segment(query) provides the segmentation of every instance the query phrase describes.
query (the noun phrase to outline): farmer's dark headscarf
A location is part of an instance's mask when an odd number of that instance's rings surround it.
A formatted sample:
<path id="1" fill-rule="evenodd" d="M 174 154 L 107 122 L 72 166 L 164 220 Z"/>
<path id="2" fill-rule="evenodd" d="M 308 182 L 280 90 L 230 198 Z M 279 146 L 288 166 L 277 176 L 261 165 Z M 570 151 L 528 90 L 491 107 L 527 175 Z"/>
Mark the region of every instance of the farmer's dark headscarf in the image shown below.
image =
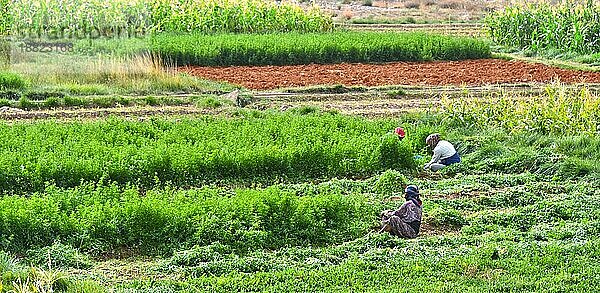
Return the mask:
<path id="1" fill-rule="evenodd" d="M 438 133 L 433 133 L 435 134 L 430 134 L 426 139 L 426 143 L 431 149 L 435 148 L 440 140 L 440 134 Z"/>
<path id="2" fill-rule="evenodd" d="M 406 187 L 405 192 L 405 198 L 407 201 L 410 200 L 416 205 L 418 206 L 422 206 L 422 202 L 420 199 L 420 197 L 417 186 L 414 185 L 410 185 Z"/>

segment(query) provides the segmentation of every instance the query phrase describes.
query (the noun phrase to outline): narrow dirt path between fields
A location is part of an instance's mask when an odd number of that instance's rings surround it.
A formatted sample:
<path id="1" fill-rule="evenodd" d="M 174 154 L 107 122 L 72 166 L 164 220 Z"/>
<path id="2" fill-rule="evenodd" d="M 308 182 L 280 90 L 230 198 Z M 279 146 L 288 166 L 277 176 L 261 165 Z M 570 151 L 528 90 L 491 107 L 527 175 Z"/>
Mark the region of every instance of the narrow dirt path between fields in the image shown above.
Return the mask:
<path id="1" fill-rule="evenodd" d="M 183 67 L 178 70 L 207 79 L 225 81 L 252 89 L 261 90 L 302 86 L 342 84 L 348 86 L 420 85 L 459 85 L 472 86 L 507 83 L 540 82 L 544 83 L 558 81 L 565 83 L 600 83 L 600 72 L 590 72 L 562 69 L 536 63 L 528 63 L 523 61 L 491 59 L 481 59 L 479 60 L 420 62 L 399 62 L 379 64 L 319 64 L 284 66 L 242 66 L 220 67 Z"/>

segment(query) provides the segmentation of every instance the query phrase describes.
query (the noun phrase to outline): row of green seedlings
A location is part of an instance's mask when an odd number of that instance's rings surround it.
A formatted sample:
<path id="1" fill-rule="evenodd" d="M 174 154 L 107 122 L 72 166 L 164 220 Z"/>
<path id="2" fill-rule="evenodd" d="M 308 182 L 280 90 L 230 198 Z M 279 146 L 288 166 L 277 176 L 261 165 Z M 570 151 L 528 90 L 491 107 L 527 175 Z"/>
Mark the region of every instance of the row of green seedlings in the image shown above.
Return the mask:
<path id="1" fill-rule="evenodd" d="M 50 185 L 45 191 L 27 196 L 5 196 L 0 199 L 0 249 L 14 253 L 23 253 L 59 242 L 98 256 L 126 248 L 143 255 L 168 255 L 176 250 L 189 248 L 195 245 L 203 246 L 218 242 L 224 244 L 241 253 L 259 249 L 275 249 L 286 246 L 320 246 L 347 241 L 361 236 L 377 223 L 377 215 L 382 206 L 372 204 L 363 194 L 345 195 L 338 192 L 325 192 L 317 194 L 303 195 L 276 186 L 263 189 L 242 189 L 236 190 L 207 188 L 179 191 L 170 189 L 141 191 L 136 187 L 98 186 L 84 184 L 72 189 L 59 189 Z"/>
<path id="2" fill-rule="evenodd" d="M 579 4 L 575 1 L 567 1 L 557 5 L 551 5 L 547 3 L 540 3 L 508 7 L 503 11 L 496 12 L 487 17 L 485 21 L 494 42 L 502 45 L 537 51 L 555 49 L 565 52 L 588 53 L 600 53 L 600 7 L 593 1 L 588 1 L 584 4 Z"/>
<path id="3" fill-rule="evenodd" d="M 82 0 L 17 0 L 9 2 L 3 0 L 0 12 L 0 35 L 9 34 L 16 36 L 64 38 L 125 37 L 139 37 L 153 32 L 166 31 L 188 32 L 193 31 L 212 32 L 259 33 L 278 31 L 296 31 L 305 32 L 328 31 L 333 29 L 332 17 L 314 6 L 306 10 L 291 2 L 273 3 L 257 0 L 237 0 L 233 1 L 219 0 L 163 0 L 153 1 L 133 0 L 100 1 Z"/>
<path id="4" fill-rule="evenodd" d="M 278 34 L 255 34 L 241 35 L 223 34 L 215 35 L 193 34 L 161 34 L 151 37 L 151 51 L 167 62 L 176 65 L 224 66 L 233 65 L 282 65 L 320 63 L 363 62 L 416 61 L 474 59 L 490 57 L 490 46 L 483 41 L 472 38 L 435 35 L 419 33 L 371 32 L 337 32 L 324 34 L 320 33 L 300 34 L 296 33 Z"/>
<path id="5" fill-rule="evenodd" d="M 280 178 L 319 178 L 369 176 L 386 169 L 412 170 L 415 166 L 414 147 L 409 139 L 401 142 L 391 132 L 398 124 L 392 119 L 375 121 L 332 113 L 319 113 L 315 108 L 282 113 L 247 110 L 233 111 L 229 117 L 208 115 L 197 118 L 167 119 L 150 119 L 142 121 L 130 121 L 125 118 L 111 118 L 99 121 L 16 123 L 0 124 L 0 192 L 5 193 L 18 193 L 43 189 L 48 182 L 64 187 L 78 186 L 83 181 L 97 182 L 101 180 L 123 184 L 131 183 L 147 187 L 169 182 L 177 186 L 186 186 L 226 180 L 276 180 Z"/>
<path id="6" fill-rule="evenodd" d="M 493 182 L 489 183 L 499 189 L 490 193 L 490 187 L 485 181 L 463 183 L 459 178 L 436 183 L 435 190 L 427 190 L 425 197 L 424 220 L 427 224 L 423 231 L 427 235 L 436 237 L 424 237 L 415 242 L 391 238 L 383 234 L 371 234 L 343 244 L 316 248 L 295 247 L 272 251 L 257 251 L 242 255 L 238 254 L 227 244 L 217 243 L 206 246 L 198 246 L 177 253 L 164 264 L 163 270 L 172 273 L 184 273 L 187 277 L 205 279 L 207 286 L 212 277 L 239 279 L 231 275 L 239 276 L 274 275 L 290 271 L 323 270 L 328 271 L 355 261 L 365 261 L 369 267 L 385 267 L 401 259 L 406 267 L 406 262 L 434 260 L 438 263 L 441 259 L 448 261 L 456 257 L 484 259 L 497 258 L 522 259 L 524 253 L 532 253 L 530 246 L 543 241 L 542 246 L 547 246 L 547 241 L 552 242 L 553 250 L 566 251 L 574 242 L 585 243 L 589 241 L 596 243 L 600 224 L 597 217 L 600 207 L 592 184 L 582 183 L 565 184 L 556 182 L 541 182 L 534 176 L 510 175 L 496 176 L 491 174 Z M 485 250 L 480 256 L 482 246 L 495 246 L 505 240 L 515 245 L 508 251 Z M 594 258 L 600 251 L 589 244 L 584 250 L 577 249 L 584 258 Z M 457 198 L 450 195 L 467 188 L 477 196 L 466 194 Z M 440 190 L 440 186 L 451 183 L 444 188 L 452 190 Z M 440 269 L 447 271 L 447 265 L 439 265 Z M 488 179 L 487 175 L 475 178 Z M 479 188 L 473 188 L 475 183 L 480 184 Z M 352 189 L 351 184 L 345 188 Z"/>
<path id="7" fill-rule="evenodd" d="M 165 97 L 149 96 L 139 97 L 107 96 L 85 97 L 70 96 L 59 92 L 52 92 L 36 93 L 34 92 L 21 94 L 16 92 L 7 92 L 5 93 L 0 93 L 0 96 L 4 96 L 7 98 L 0 98 L 0 107 L 7 107 L 28 110 L 57 109 L 60 108 L 112 108 L 122 106 L 175 106 L 192 105 L 204 109 L 214 109 L 229 105 L 230 107 L 234 102 L 211 95 L 180 97 Z"/>
<path id="8" fill-rule="evenodd" d="M 0 186 L 3 193 L 19 193 L 42 189 L 49 182 L 65 187 L 77 186 L 82 180 L 96 182 L 102 180 L 123 184 L 132 183 L 147 187 L 170 182 L 178 187 L 234 180 L 268 181 L 280 178 L 296 179 L 369 176 L 385 169 L 414 170 L 417 164 L 414 153 L 425 154 L 424 139 L 431 132 L 448 132 L 448 139 L 453 142 L 463 157 L 463 163 L 449 168 L 449 172 L 534 172 L 562 178 L 576 178 L 583 175 L 596 176 L 599 170 L 597 148 L 600 141 L 592 136 L 588 129 L 575 125 L 566 125 L 564 129 L 544 128 L 501 126 L 494 116 L 488 117 L 486 113 L 500 109 L 502 113 L 513 113 L 500 122 L 513 121 L 524 124 L 522 110 L 543 113 L 553 108 L 554 114 L 543 117 L 544 125 L 559 125 L 569 117 L 594 117 L 596 106 L 588 107 L 577 103 L 588 103 L 583 99 L 573 97 L 558 104 L 559 98 L 551 98 L 548 103 L 538 102 L 542 108 L 523 107 L 516 109 L 503 102 L 480 104 L 471 100 L 461 108 L 456 104 L 447 105 L 442 115 L 421 117 L 405 126 L 411 136 L 401 142 L 389 132 L 400 123 L 392 119 L 371 120 L 332 113 L 320 113 L 315 108 L 301 108 L 284 113 L 241 110 L 232 111 L 228 117 L 203 116 L 198 119 L 130 121 L 117 118 L 99 121 L 60 123 L 52 122 L 0 124 L 0 167 Z M 477 137 L 464 136 L 465 133 L 478 133 Z M 575 109 L 589 109 L 583 112 L 572 111 Z M 466 105 L 478 105 L 475 109 Z"/>
<path id="9" fill-rule="evenodd" d="M 99 186 L 84 184 L 72 189 L 60 189 L 50 185 L 45 191 L 26 197 L 11 196 L 0 198 L 0 211 L 13 211 L 2 213 L 0 249 L 18 253 L 49 246 L 58 241 L 85 251 L 103 254 L 126 246 L 145 254 L 169 254 L 176 250 L 219 243 L 227 250 L 240 255 L 259 249 L 277 249 L 287 246 L 318 246 L 339 243 L 365 235 L 376 226 L 378 213 L 385 208 L 395 208 L 402 203 L 385 201 L 390 195 L 401 194 L 407 179 L 398 171 L 389 171 L 365 181 L 335 180 L 320 184 L 283 184 L 261 189 L 246 189 L 204 188 L 185 191 L 167 188 L 141 192 L 137 187 Z M 505 185 L 495 192 L 480 192 L 489 189 L 482 186 L 478 196 L 462 196 L 449 200 L 443 196 L 447 191 L 430 190 L 424 194 L 425 205 L 426 236 L 441 230 L 459 230 L 466 236 L 484 236 L 488 232 L 512 233 L 523 240 L 593 238 L 600 227 L 598 197 L 591 185 L 578 183 L 557 186 L 558 183 L 537 182 L 535 177 L 530 177 L 524 185 L 518 183 Z M 83 259 L 75 265 L 83 267 L 90 265 Z M 576 234 L 570 227 L 584 229 Z M 195 260 L 187 260 L 187 265 L 192 266 Z M 499 206 L 511 209 L 498 211 Z M 528 232 L 523 235 L 514 231 Z"/>

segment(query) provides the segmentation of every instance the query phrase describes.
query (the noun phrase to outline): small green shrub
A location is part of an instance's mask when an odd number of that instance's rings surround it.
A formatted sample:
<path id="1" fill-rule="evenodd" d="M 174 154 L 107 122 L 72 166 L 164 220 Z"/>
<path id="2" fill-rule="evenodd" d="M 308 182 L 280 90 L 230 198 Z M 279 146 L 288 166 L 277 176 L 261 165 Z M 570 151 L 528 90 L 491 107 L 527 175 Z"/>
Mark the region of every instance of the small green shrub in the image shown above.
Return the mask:
<path id="1" fill-rule="evenodd" d="M 69 96 L 65 96 L 67 97 L 64 97 L 64 105 L 67 106 L 72 107 L 83 106 L 87 104 L 88 104 L 88 102 L 82 98 Z"/>
<path id="2" fill-rule="evenodd" d="M 84 269 L 92 267 L 92 260 L 86 255 L 79 252 L 79 250 L 69 245 L 58 243 L 38 249 L 29 250 L 27 253 L 27 260 L 32 264 L 39 267 L 43 267 L 60 268 L 65 269 L 69 268 Z"/>
<path id="3" fill-rule="evenodd" d="M 111 96 L 112 97 L 97 97 L 92 99 L 91 104 L 92 104 L 98 107 L 103 108 L 111 108 L 116 106 L 117 104 L 116 98 Z"/>
<path id="4" fill-rule="evenodd" d="M 132 104 L 132 100 L 125 97 L 119 96 L 105 96 L 103 97 L 98 97 L 94 98 L 91 100 L 91 104 L 103 108 L 109 108 L 117 106 L 127 106 L 131 104 Z"/>
<path id="5" fill-rule="evenodd" d="M 31 92 L 27 92 L 23 94 L 23 96 L 33 101 L 43 101 L 49 98 L 64 98 L 65 94 L 60 92 L 50 91 L 33 91 Z"/>
<path id="6" fill-rule="evenodd" d="M 20 269 L 20 265 L 17 259 L 13 257 L 8 253 L 0 250 L 0 274 L 4 273 L 5 272 L 9 272 L 16 271 Z"/>
<path id="7" fill-rule="evenodd" d="M 12 101 L 8 99 L 0 98 L 0 107 L 8 106 L 9 107 L 13 105 L 13 102 Z"/>
<path id="8" fill-rule="evenodd" d="M 37 104 L 24 96 L 23 96 L 19 99 L 18 106 L 19 108 L 24 109 L 31 109 L 38 108 Z"/>
<path id="9" fill-rule="evenodd" d="M 400 169 L 409 170 L 414 169 L 416 165 L 414 158 L 414 154 L 409 144 L 399 140 L 395 134 L 387 134 L 382 137 L 375 153 L 375 161 L 378 162 L 379 166 L 382 170 L 393 169 L 402 170 Z"/>
<path id="10" fill-rule="evenodd" d="M 201 108 L 212 109 L 218 108 L 222 106 L 223 104 L 222 102 L 218 100 L 213 97 L 206 97 L 197 102 L 197 106 Z"/>
<path id="11" fill-rule="evenodd" d="M 13 101 L 17 101 L 21 98 L 22 94 L 20 92 L 13 90 L 10 90 L 6 91 L 0 91 L 0 99 L 4 99 Z"/>
<path id="12" fill-rule="evenodd" d="M 18 74 L 7 72 L 0 72 L 0 90 L 18 90 L 26 88 L 26 84 L 25 80 L 18 75 Z"/>
<path id="13" fill-rule="evenodd" d="M 156 106 L 160 104 L 159 99 L 157 97 L 151 96 L 147 96 L 143 98 L 143 99 L 146 104 L 147 105 L 152 106 Z"/>
<path id="14" fill-rule="evenodd" d="M 399 193 L 403 193 L 404 189 L 408 182 L 408 181 L 404 175 L 398 171 L 394 170 L 387 170 L 379 176 L 375 182 L 374 187 L 375 192 L 382 195 L 390 195 Z"/>
<path id="15" fill-rule="evenodd" d="M 44 107 L 49 108 L 56 108 L 60 107 L 62 103 L 62 99 L 55 97 L 50 97 L 43 101 L 43 103 Z"/>
<path id="16" fill-rule="evenodd" d="M 437 207 L 427 213 L 426 220 L 431 225 L 440 227 L 441 226 L 459 228 L 467 224 L 466 220 L 459 211 L 451 208 L 447 208 Z"/>
<path id="17" fill-rule="evenodd" d="M 299 115 L 306 115 L 318 113 L 320 112 L 320 109 L 318 107 L 312 106 L 299 106 L 301 107 L 297 107 L 290 110 L 291 113 L 295 113 Z"/>

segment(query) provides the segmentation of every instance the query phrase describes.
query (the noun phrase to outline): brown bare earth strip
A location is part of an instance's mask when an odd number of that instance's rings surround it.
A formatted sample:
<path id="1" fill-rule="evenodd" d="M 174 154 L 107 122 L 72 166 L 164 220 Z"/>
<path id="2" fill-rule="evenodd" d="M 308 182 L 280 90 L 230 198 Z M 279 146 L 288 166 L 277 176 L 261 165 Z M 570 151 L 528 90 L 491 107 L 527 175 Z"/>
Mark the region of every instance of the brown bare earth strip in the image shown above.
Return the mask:
<path id="1" fill-rule="evenodd" d="M 302 86 L 342 84 L 348 86 L 421 85 L 458 85 L 471 86 L 506 83 L 541 82 L 545 83 L 555 81 L 560 81 L 564 83 L 600 83 L 600 73 L 562 69 L 536 63 L 530 63 L 514 60 L 482 59 L 480 60 L 423 62 L 399 62 L 380 64 L 350 64 L 346 63 L 322 65 L 318 64 L 285 66 L 243 66 L 221 67 L 183 67 L 179 70 L 207 79 L 225 81 L 252 89 L 260 90 Z"/>

